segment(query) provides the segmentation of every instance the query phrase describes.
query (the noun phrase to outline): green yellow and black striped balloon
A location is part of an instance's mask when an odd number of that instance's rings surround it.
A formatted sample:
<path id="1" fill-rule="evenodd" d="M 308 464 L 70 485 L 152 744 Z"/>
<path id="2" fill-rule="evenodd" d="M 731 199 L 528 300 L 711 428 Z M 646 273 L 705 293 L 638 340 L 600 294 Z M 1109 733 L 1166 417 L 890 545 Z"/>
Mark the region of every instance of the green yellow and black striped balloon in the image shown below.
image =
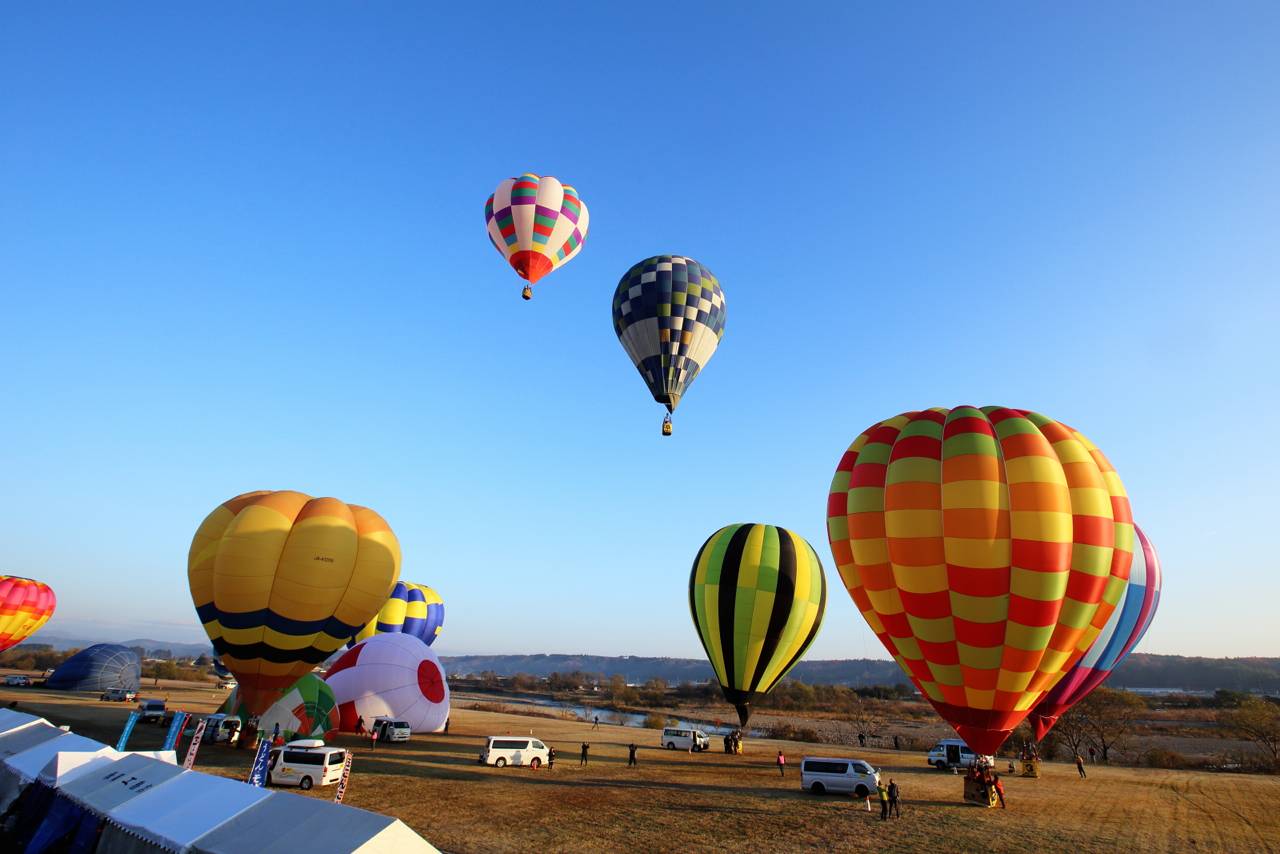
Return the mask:
<path id="1" fill-rule="evenodd" d="M 689 583 L 690 610 L 697 631 L 728 702 L 736 707 L 742 726 L 746 725 L 753 703 L 769 693 L 803 655 L 818 633 L 826 605 L 826 583 L 820 560 L 811 545 L 800 536 L 784 528 L 761 524 L 733 524 L 716 531 L 702 546 L 694 562 Z"/>

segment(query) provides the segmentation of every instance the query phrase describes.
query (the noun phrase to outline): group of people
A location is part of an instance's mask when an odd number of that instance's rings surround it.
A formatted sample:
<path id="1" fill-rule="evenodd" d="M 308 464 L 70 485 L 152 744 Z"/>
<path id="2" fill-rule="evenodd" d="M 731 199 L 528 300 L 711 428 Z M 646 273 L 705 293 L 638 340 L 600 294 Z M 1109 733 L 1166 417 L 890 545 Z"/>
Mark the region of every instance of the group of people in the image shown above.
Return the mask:
<path id="1" fill-rule="evenodd" d="M 743 736 L 741 730 L 734 730 L 724 736 L 724 752 L 727 754 L 735 754 L 740 755 L 742 752 L 742 746 Z"/>
<path id="2" fill-rule="evenodd" d="M 998 799 L 999 805 L 1002 809 L 1006 807 L 1003 784 L 999 775 L 990 765 L 974 762 L 969 767 L 967 775 L 976 785 L 980 799 L 987 800 L 990 796 L 989 792 L 994 791 Z"/>
<path id="3" fill-rule="evenodd" d="M 877 793 L 881 806 L 881 813 L 880 817 L 882 821 L 887 821 L 891 814 L 896 817 L 901 818 L 899 802 L 900 793 L 899 788 L 894 779 L 890 778 L 887 786 L 882 782 L 877 784 Z"/>

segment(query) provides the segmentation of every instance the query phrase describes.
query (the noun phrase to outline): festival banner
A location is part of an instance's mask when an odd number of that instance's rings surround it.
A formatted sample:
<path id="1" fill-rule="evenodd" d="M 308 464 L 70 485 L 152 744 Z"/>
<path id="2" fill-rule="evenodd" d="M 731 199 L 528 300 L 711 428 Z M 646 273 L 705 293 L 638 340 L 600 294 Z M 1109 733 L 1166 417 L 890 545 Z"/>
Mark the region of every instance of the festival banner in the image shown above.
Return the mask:
<path id="1" fill-rule="evenodd" d="M 183 764 L 184 769 L 189 770 L 193 768 L 196 758 L 197 752 L 202 740 L 202 737 L 205 731 L 207 720 L 202 718 L 197 724 Z"/>
<path id="2" fill-rule="evenodd" d="M 249 785 L 260 787 L 265 786 L 267 778 L 269 753 L 271 748 L 271 740 L 261 736 L 248 781 Z"/>
<path id="3" fill-rule="evenodd" d="M 134 709 L 130 714 L 115 749 L 122 752 L 125 750 L 127 742 L 140 716 L 140 712 Z"/>
<path id="4" fill-rule="evenodd" d="M 352 752 L 348 749 L 343 767 L 341 778 L 338 784 L 334 799 L 334 803 L 341 803 L 344 797 L 352 765 Z"/>
<path id="5" fill-rule="evenodd" d="M 190 717 L 189 713 L 179 711 L 176 712 L 161 749 L 164 750 L 174 750 L 182 731 Z"/>

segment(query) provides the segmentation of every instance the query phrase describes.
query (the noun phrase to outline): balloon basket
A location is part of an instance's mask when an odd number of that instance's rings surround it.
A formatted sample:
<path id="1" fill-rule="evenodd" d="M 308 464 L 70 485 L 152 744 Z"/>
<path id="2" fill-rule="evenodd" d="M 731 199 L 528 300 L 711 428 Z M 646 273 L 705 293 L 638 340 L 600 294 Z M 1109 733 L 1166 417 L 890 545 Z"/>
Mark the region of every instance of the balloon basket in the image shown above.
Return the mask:
<path id="1" fill-rule="evenodd" d="M 670 415 L 666 415 L 662 424 L 662 436 L 668 436 L 672 435 L 673 427 Z"/>
<path id="2" fill-rule="evenodd" d="M 964 802 L 987 808 L 995 807 L 998 803 L 998 798 L 994 786 L 985 784 L 982 780 L 966 776 L 964 780 Z"/>
<path id="3" fill-rule="evenodd" d="M 526 285 L 523 289 L 521 295 L 523 300 L 531 300 L 532 296 L 532 290 L 530 286 Z"/>
<path id="4" fill-rule="evenodd" d="M 1019 776 L 1025 778 L 1040 778 L 1041 774 L 1040 769 L 1040 760 L 1036 759 L 1023 759 L 1021 762 L 1021 768 Z"/>

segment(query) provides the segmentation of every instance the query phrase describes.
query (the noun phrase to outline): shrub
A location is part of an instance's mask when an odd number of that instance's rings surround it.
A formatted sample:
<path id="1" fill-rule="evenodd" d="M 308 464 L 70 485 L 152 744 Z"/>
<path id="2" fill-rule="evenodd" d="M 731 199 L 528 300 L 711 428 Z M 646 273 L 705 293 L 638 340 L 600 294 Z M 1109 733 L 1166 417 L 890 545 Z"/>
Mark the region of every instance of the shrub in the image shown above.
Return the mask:
<path id="1" fill-rule="evenodd" d="M 654 712 L 649 712 L 644 719 L 644 727 L 652 729 L 660 729 L 667 726 L 670 719 L 664 715 Z"/>

